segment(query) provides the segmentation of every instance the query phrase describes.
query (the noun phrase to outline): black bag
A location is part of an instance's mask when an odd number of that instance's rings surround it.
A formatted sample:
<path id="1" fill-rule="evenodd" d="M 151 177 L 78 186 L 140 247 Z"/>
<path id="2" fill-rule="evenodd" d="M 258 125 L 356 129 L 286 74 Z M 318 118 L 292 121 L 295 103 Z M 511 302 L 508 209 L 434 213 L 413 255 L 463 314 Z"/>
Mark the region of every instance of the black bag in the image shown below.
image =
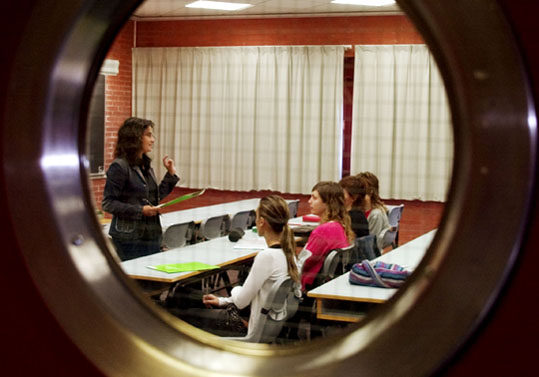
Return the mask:
<path id="1" fill-rule="evenodd" d="M 216 325 L 216 330 L 220 333 L 226 333 L 230 332 L 237 336 L 238 335 L 246 334 L 247 328 L 242 318 L 238 309 L 235 304 L 228 304 L 225 308 L 217 309 L 209 309 L 212 310 L 219 310 L 218 319 Z"/>
<path id="2" fill-rule="evenodd" d="M 200 289 L 187 285 L 187 286 L 180 283 L 177 283 L 167 290 L 161 293 L 158 301 L 160 305 L 168 309 L 174 309 L 181 310 L 191 308 L 205 308 L 205 307 L 202 301 L 203 293 Z"/>

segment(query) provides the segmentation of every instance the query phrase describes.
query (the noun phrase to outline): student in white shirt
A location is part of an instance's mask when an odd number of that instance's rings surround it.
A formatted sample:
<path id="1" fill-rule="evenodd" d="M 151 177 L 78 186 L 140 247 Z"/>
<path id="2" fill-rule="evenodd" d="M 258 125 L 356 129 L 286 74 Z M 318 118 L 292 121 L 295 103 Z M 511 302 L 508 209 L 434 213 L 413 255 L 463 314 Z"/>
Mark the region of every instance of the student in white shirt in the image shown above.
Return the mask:
<path id="1" fill-rule="evenodd" d="M 261 199 L 256 212 L 256 225 L 258 233 L 265 238 L 268 247 L 257 254 L 245 283 L 232 289 L 230 297 L 218 297 L 212 294 L 203 295 L 203 303 L 209 307 L 217 307 L 230 313 L 224 314 L 217 309 L 205 309 L 212 313 L 200 314 L 207 319 L 200 322 L 203 329 L 219 335 L 232 335 L 223 328 L 223 319 L 231 324 L 236 332 L 241 325 L 237 321 L 238 312 L 230 307 L 241 310 L 250 305 L 250 312 L 248 321 L 243 322 L 247 333 L 253 329 L 255 324 L 260 318 L 262 305 L 275 281 L 284 276 L 289 275 L 295 282 L 299 283 L 299 273 L 297 268 L 294 235 L 288 224 L 289 214 L 288 206 L 285 200 L 275 194 Z M 231 316 L 230 311 L 236 313 Z"/>

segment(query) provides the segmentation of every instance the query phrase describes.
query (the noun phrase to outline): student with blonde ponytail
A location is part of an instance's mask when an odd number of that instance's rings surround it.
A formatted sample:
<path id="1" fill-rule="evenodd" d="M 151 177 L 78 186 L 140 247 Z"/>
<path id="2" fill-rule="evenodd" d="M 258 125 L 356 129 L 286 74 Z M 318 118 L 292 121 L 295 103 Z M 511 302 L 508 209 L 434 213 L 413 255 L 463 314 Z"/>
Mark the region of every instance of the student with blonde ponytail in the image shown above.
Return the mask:
<path id="1" fill-rule="evenodd" d="M 233 288 L 230 297 L 218 297 L 212 294 L 203 296 L 203 303 L 208 306 L 224 308 L 232 304 L 240 310 L 246 308 L 250 303 L 250 313 L 247 328 L 247 333 L 254 328 L 254 324 L 259 321 L 262 306 L 275 281 L 284 276 L 290 276 L 295 282 L 299 283 L 299 274 L 296 262 L 296 248 L 293 233 L 288 225 L 289 211 L 286 201 L 277 195 L 271 195 L 261 199 L 256 212 L 256 224 L 258 233 L 265 238 L 268 247 L 258 253 L 255 258 L 249 274 L 244 284 Z M 213 320 L 208 320 L 199 326 L 208 331 L 221 335 L 231 335 L 222 330 L 223 325 L 214 319 L 220 316 L 213 316 Z"/>

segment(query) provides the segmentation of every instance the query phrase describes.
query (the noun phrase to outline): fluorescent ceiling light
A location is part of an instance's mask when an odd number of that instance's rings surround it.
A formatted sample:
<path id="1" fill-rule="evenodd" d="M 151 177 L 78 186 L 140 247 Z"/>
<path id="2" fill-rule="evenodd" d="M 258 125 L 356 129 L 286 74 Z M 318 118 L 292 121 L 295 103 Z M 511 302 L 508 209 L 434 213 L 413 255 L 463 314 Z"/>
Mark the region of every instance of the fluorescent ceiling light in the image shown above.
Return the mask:
<path id="1" fill-rule="evenodd" d="M 355 5 L 372 6 L 385 6 L 389 5 L 394 4 L 397 2 L 393 0 L 333 0 L 332 3 L 339 4 Z"/>
<path id="2" fill-rule="evenodd" d="M 186 7 L 193 8 L 197 8 L 217 10 L 234 11 L 240 10 L 253 6 L 250 4 L 232 3 L 228 2 L 208 1 L 196 1 L 186 5 Z"/>

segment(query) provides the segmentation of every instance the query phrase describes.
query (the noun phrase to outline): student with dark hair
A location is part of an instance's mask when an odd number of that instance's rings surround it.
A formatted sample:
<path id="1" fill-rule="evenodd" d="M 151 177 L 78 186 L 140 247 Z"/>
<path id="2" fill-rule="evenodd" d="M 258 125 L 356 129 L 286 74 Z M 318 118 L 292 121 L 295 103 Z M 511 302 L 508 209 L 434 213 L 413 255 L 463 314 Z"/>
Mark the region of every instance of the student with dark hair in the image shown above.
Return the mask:
<path id="1" fill-rule="evenodd" d="M 109 232 L 121 261 L 159 252 L 162 238 L 162 231 L 157 204 L 172 191 L 179 179 L 176 173 L 174 161 L 167 156 L 163 157 L 163 164 L 167 171 L 162 181 L 158 183 L 148 155 L 152 150 L 155 139 L 153 133 L 154 123 L 149 120 L 131 117 L 125 120 L 118 132 L 118 138 L 114 154 L 115 159 L 108 168 L 101 209 L 113 215 Z"/>
<path id="2" fill-rule="evenodd" d="M 267 248 L 257 254 L 244 284 L 233 288 L 230 297 L 219 297 L 212 294 L 204 295 L 202 299 L 204 304 L 210 307 L 216 307 L 221 309 L 195 309 L 187 310 L 181 318 L 196 326 L 218 335 L 224 336 L 228 335 L 233 336 L 243 332 L 249 334 L 260 319 L 262 306 L 275 282 L 282 277 L 290 276 L 294 282 L 299 283 L 300 278 L 296 262 L 296 250 L 293 232 L 288 225 L 289 213 L 288 205 L 284 199 L 276 195 L 271 195 L 261 199 L 256 212 L 256 225 L 258 234 L 266 239 Z M 241 319 L 241 310 L 247 308 L 250 304 L 248 321 Z M 222 315 L 224 311 L 228 311 L 227 315 Z"/>
<path id="3" fill-rule="evenodd" d="M 352 229 L 355 233 L 355 237 L 357 238 L 369 235 L 369 224 L 365 215 L 363 208 L 366 192 L 366 185 L 365 181 L 355 176 L 349 176 L 342 178 L 339 184 L 343 189 L 345 206 L 350 216 Z"/>
<path id="4" fill-rule="evenodd" d="M 311 213 L 320 217 L 320 225 L 315 228 L 310 235 L 306 245 L 299 255 L 299 258 L 302 264 L 301 275 L 302 288 L 308 290 L 315 280 L 317 275 L 321 269 L 326 255 L 333 249 L 346 247 L 354 242 L 355 235 L 351 227 L 350 217 L 346 209 L 344 202 L 344 193 L 342 188 L 337 182 L 325 182 L 323 181 L 316 184 L 313 188 L 309 202 Z"/>
<path id="5" fill-rule="evenodd" d="M 391 229 L 387 214 L 387 210 L 379 195 L 379 182 L 377 176 L 370 172 L 363 172 L 356 175 L 367 183 L 366 192 L 363 204 L 363 208 L 369 224 L 369 232 L 376 235 L 378 249 L 382 251 L 384 246 L 383 243 L 383 239 L 386 232 Z"/>

